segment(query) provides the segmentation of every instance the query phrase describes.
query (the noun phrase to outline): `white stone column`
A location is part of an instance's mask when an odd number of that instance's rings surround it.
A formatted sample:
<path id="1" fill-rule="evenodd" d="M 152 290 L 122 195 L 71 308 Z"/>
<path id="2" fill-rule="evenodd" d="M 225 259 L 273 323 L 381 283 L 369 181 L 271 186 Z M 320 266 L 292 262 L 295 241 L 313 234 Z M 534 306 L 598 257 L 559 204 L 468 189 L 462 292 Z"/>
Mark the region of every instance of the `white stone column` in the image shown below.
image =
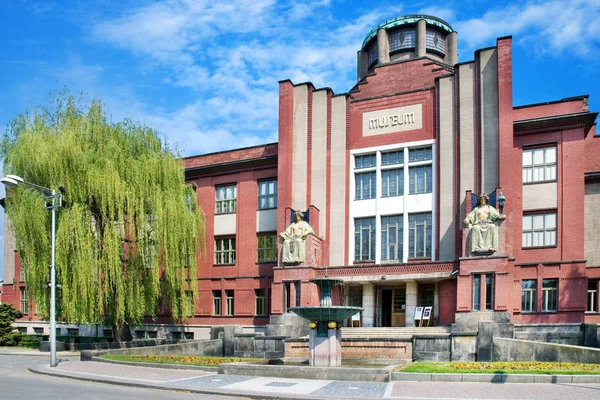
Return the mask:
<path id="1" fill-rule="evenodd" d="M 418 20 L 416 28 L 416 53 L 417 57 L 424 57 L 426 54 L 426 20 Z"/>
<path id="2" fill-rule="evenodd" d="M 363 300 L 362 304 L 364 309 L 362 316 L 362 326 L 367 327 L 374 327 L 375 311 L 375 293 L 374 284 L 368 283 L 363 285 Z"/>
<path id="3" fill-rule="evenodd" d="M 418 286 L 417 282 L 413 281 L 406 281 L 406 299 L 405 322 L 405 327 L 414 327 L 415 325 L 414 316 L 417 304 L 417 300 Z"/>

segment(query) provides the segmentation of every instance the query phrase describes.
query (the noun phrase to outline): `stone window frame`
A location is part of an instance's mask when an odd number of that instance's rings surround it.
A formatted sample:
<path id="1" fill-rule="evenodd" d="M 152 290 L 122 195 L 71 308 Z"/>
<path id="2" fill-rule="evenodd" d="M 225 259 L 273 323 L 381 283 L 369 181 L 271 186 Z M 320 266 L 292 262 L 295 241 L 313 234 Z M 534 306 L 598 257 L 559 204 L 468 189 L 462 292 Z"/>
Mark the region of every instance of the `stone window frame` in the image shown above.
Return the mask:
<path id="1" fill-rule="evenodd" d="M 588 279 L 588 287 L 587 291 L 588 297 L 586 312 L 591 313 L 599 313 L 599 308 L 598 293 L 599 291 L 600 279 Z"/>
<path id="2" fill-rule="evenodd" d="M 221 316 L 222 314 L 222 294 L 220 290 L 212 290 L 212 298 L 213 302 L 212 309 L 212 315 L 215 316 Z"/>
<path id="3" fill-rule="evenodd" d="M 235 311 L 234 307 L 235 299 L 235 291 L 232 289 L 227 289 L 229 290 L 225 290 L 225 315 L 228 316 L 234 316 Z"/>

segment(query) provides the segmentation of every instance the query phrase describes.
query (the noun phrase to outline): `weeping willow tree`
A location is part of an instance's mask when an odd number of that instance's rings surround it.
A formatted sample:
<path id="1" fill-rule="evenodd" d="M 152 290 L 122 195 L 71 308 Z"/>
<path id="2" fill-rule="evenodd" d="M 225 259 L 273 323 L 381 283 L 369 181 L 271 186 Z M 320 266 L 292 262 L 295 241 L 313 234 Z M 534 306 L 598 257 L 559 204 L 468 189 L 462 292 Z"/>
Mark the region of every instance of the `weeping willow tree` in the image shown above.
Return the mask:
<path id="1" fill-rule="evenodd" d="M 182 319 L 192 314 L 196 296 L 196 263 L 204 242 L 204 219 L 192 188 L 185 184 L 183 163 L 152 129 L 130 120 L 114 123 L 107 120 L 103 104 L 99 100 L 83 107 L 73 96 L 60 95 L 49 107 L 39 107 L 15 117 L 4 136 L 1 149 L 5 173 L 17 175 L 30 182 L 50 188 L 64 187 L 66 204 L 57 210 L 56 253 L 57 282 L 62 286 L 57 292 L 57 306 L 59 317 L 68 322 L 112 324 L 118 332 L 127 324 L 138 324 L 147 316 L 155 317 L 158 306 L 169 308 L 174 319 Z M 6 208 L 15 236 L 29 294 L 35 301 L 38 313 L 47 316 L 49 309 L 49 276 L 51 237 L 51 214 L 44 206 L 44 194 L 20 184 L 8 194 Z"/>

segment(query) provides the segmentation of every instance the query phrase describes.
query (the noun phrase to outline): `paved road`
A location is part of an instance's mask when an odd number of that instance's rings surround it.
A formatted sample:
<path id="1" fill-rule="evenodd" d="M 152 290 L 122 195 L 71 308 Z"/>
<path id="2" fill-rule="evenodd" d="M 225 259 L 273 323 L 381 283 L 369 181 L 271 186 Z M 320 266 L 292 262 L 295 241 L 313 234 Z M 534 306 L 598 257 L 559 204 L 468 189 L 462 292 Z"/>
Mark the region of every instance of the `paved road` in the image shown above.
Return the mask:
<path id="1" fill-rule="evenodd" d="M 212 400 L 226 400 L 241 399 L 237 397 L 231 397 L 168 391 L 157 389 L 149 389 L 112 385 L 72 379 L 67 379 L 31 373 L 27 368 L 49 363 L 49 356 L 30 356 L 0 355 L 0 399 L 5 400 L 57 399 L 114 400 L 132 399 L 149 400 L 201 399 Z M 63 357 L 63 366 L 75 361 L 80 357 Z"/>

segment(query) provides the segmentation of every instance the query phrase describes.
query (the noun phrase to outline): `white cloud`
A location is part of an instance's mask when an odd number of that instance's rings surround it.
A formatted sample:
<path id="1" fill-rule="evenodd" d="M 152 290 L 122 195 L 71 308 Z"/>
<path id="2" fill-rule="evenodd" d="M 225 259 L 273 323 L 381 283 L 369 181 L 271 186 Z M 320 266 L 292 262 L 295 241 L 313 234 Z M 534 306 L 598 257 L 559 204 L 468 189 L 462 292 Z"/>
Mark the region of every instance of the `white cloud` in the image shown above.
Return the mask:
<path id="1" fill-rule="evenodd" d="M 600 16 L 600 1 L 596 0 L 552 0 L 548 1 L 532 1 L 522 4 L 508 6 L 489 10 L 480 17 L 456 22 L 451 25 L 459 32 L 459 43 L 461 47 L 471 51 L 479 47 L 488 46 L 495 38 L 508 35 L 518 36 L 517 43 L 531 47 L 532 53 L 548 53 L 557 55 L 568 54 L 581 56 L 600 49 L 600 40 L 598 36 L 598 26 L 594 23 Z"/>

